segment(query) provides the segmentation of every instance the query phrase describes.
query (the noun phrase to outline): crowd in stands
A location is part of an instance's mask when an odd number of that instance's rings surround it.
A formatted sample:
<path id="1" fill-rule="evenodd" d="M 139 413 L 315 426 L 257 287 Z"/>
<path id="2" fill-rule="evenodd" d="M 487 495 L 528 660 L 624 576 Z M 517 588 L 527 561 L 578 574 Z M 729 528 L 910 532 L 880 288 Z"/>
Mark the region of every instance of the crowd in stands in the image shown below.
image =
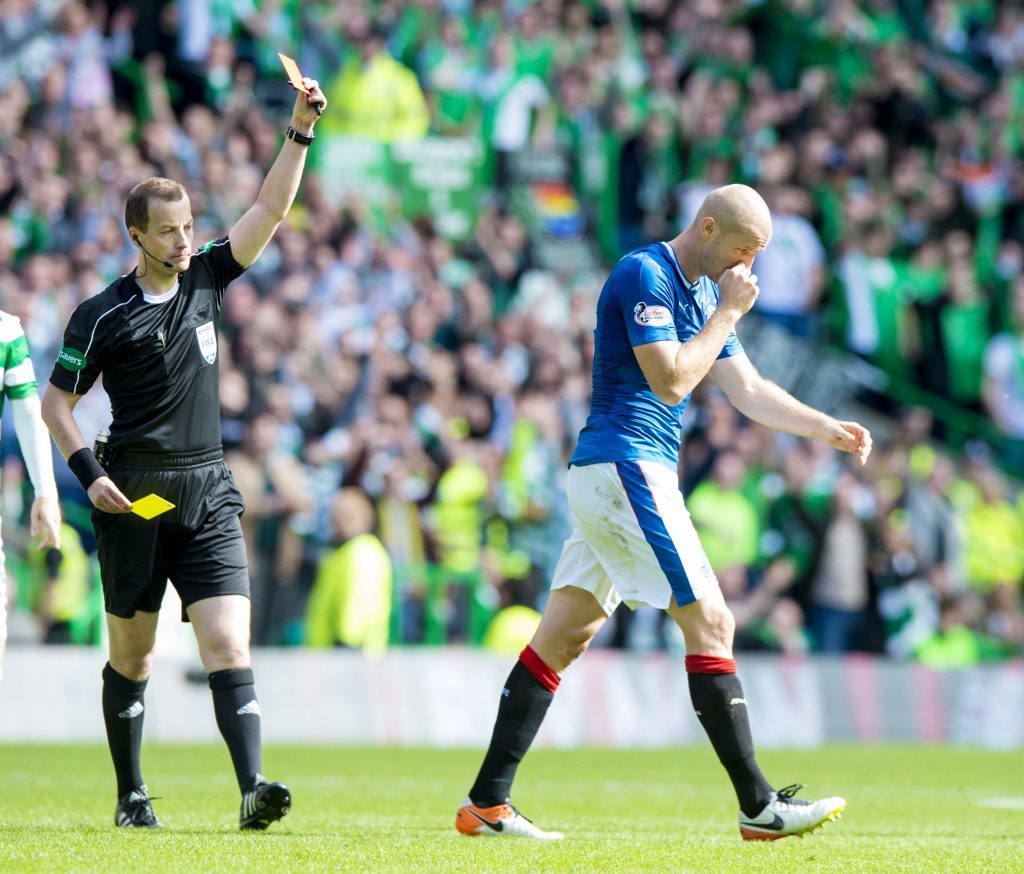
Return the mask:
<path id="1" fill-rule="evenodd" d="M 951 667 L 1024 652 L 1024 497 L 1011 474 L 1024 471 L 1024 9 L 994 0 L 420 0 L 416 1 L 160 0 L 102 3 L 0 0 L 0 307 L 22 318 L 42 385 L 71 310 L 135 264 L 122 219 L 126 191 L 151 174 L 179 179 L 191 194 L 197 244 L 221 235 L 251 203 L 279 146 L 290 97 L 275 52 L 285 51 L 322 82 L 332 103 L 317 138 L 359 135 L 387 144 L 428 135 L 479 139 L 498 168 L 469 235 L 448 240 L 427 215 L 374 222 L 358 197 L 338 203 L 329 174 L 308 172 L 296 206 L 259 262 L 230 286 L 220 328 L 224 446 L 248 507 L 244 520 L 253 578 L 255 643 L 382 648 L 389 644 L 462 642 L 512 648 L 530 633 L 570 522 L 562 487 L 566 461 L 588 410 L 594 305 L 601 277 L 555 271 L 537 255 L 544 241 L 506 194 L 505 159 L 526 149 L 565 156 L 586 230 L 606 265 L 633 246 L 676 236 L 709 188 L 735 180 L 757 186 L 773 210 L 774 238 L 757 260 L 759 317 L 808 342 L 835 344 L 870 365 L 875 451 L 863 470 L 822 445 L 772 433 L 741 418 L 715 390 L 698 390 L 686 414 L 681 486 L 713 567 L 737 617 L 739 646 L 792 653 L 864 650 Z M 97 590 L 85 555 L 93 549 L 84 494 L 59 460 L 56 466 L 69 528 L 64 559 L 37 566 L 18 561 L 19 465 L 10 427 L 4 427 L 4 540 L 22 580 L 20 606 L 35 611 L 48 640 L 77 640 Z M 619 609 L 602 642 L 635 648 L 679 645 L 659 616 Z M 76 410 L 88 439 L 110 418 L 98 388 Z"/>

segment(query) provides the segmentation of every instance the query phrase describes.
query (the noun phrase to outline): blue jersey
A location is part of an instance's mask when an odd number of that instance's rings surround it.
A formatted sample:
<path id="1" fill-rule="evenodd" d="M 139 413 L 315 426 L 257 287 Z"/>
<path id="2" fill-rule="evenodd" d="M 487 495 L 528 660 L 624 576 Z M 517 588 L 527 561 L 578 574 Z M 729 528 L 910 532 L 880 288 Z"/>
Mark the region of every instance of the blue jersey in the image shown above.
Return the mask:
<path id="1" fill-rule="evenodd" d="M 687 341 L 700 332 L 720 302 L 717 285 L 704 275 L 693 283 L 683 275 L 672 247 L 667 243 L 654 243 L 631 252 L 618 262 L 603 287 L 597 306 L 591 411 L 569 464 L 581 466 L 605 462 L 649 460 L 677 469 L 680 442 L 680 419 L 690 395 L 673 407 L 662 402 L 653 394 L 633 352 L 633 347 L 661 340 Z M 718 358 L 729 357 L 743 351 L 736 335 L 731 332 Z"/>

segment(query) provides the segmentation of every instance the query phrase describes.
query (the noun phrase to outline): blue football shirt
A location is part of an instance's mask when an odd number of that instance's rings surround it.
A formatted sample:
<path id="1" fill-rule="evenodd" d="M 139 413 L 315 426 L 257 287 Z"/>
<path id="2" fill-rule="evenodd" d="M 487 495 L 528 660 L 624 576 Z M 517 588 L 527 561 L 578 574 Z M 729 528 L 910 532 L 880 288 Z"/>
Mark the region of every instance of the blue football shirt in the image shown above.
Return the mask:
<path id="1" fill-rule="evenodd" d="M 609 275 L 597 303 L 591 411 L 569 464 L 581 466 L 605 462 L 650 460 L 677 469 L 680 442 L 680 418 L 689 400 L 689 395 L 674 407 L 663 403 L 653 394 L 633 352 L 633 347 L 661 340 L 687 341 L 700 332 L 720 302 L 717 285 L 705 275 L 693 283 L 683 275 L 671 245 L 661 241 L 635 250 L 623 257 Z M 729 357 L 744 351 L 734 332 L 730 334 L 718 358 Z"/>

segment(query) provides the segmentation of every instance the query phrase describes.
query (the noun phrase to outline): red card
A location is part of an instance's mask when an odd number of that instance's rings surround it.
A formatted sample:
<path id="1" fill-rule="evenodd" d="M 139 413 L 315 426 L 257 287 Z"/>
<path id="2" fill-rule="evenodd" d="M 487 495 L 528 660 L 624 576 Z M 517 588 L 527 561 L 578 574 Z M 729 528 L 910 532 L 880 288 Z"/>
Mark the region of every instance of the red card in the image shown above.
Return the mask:
<path id="1" fill-rule="evenodd" d="M 282 63 L 289 78 L 291 85 L 297 90 L 308 94 L 309 92 L 303 83 L 303 77 L 295 61 L 291 58 L 281 53 L 277 54 Z"/>

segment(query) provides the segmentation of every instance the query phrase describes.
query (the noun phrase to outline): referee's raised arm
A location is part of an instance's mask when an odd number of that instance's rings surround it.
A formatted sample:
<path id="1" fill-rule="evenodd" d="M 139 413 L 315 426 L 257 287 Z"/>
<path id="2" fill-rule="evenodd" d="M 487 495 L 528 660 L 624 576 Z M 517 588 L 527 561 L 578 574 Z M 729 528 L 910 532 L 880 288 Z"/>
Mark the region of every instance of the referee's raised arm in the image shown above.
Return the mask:
<path id="1" fill-rule="evenodd" d="M 305 78 L 304 82 L 310 93 L 298 93 L 283 147 L 265 179 L 256 202 L 238 221 L 228 233 L 232 255 L 240 266 L 247 268 L 256 261 L 289 211 L 296 195 L 304 167 L 307 147 L 312 143 L 314 126 L 320 114 L 326 106 L 326 99 L 315 80 Z"/>

